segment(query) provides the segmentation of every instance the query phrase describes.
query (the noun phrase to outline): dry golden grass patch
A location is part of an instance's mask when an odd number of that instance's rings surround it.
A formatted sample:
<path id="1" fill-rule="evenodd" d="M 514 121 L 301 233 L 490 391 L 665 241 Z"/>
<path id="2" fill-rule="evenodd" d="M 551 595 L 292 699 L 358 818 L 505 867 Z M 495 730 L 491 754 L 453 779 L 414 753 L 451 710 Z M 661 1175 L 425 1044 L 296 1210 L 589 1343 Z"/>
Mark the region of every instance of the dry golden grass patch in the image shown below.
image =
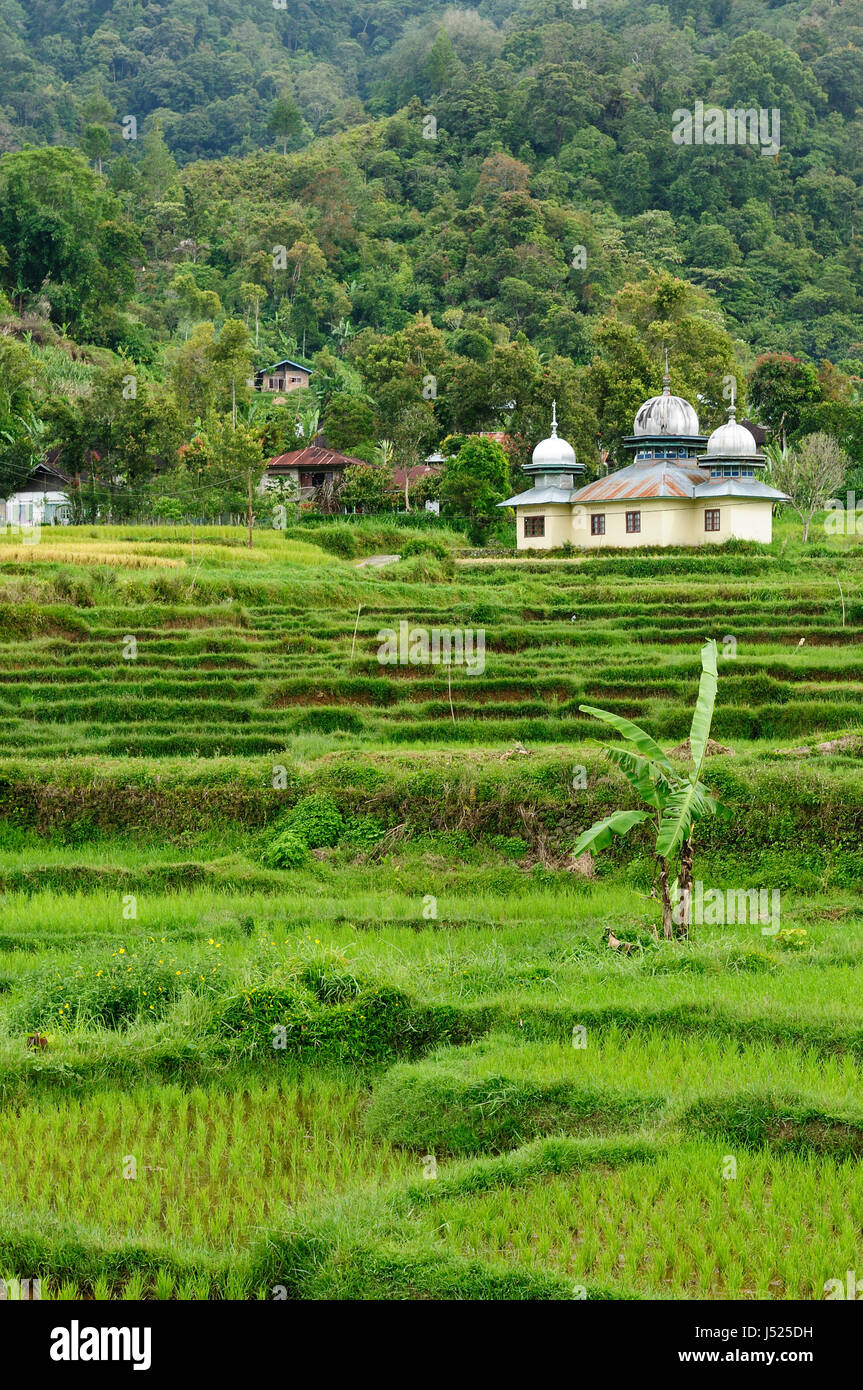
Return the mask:
<path id="1" fill-rule="evenodd" d="M 161 567 L 180 569 L 185 566 L 185 561 L 171 557 L 152 554 L 143 554 L 130 550 L 109 550 L 99 547 L 87 547 L 79 546 L 64 548 L 54 545 L 47 547 L 35 545 L 4 546 L 0 552 L 0 561 L 35 563 L 69 563 L 81 565 L 111 565 L 137 569 Z"/>

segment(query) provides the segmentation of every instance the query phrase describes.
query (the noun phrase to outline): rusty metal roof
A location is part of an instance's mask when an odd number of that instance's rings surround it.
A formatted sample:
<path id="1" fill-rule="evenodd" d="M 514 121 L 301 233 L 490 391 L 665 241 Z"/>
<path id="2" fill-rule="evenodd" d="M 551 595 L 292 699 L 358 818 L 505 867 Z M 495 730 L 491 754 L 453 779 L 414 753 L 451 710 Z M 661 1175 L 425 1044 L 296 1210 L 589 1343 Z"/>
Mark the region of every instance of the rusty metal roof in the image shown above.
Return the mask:
<path id="1" fill-rule="evenodd" d="M 666 462 L 657 462 L 650 464 L 631 464 L 586 485 L 573 494 L 572 501 L 579 504 L 605 501 L 665 498 L 692 499 L 697 486 L 705 481 L 704 472 L 696 467 L 686 468 Z"/>
<path id="2" fill-rule="evenodd" d="M 315 444 L 309 444 L 302 448 L 269 459 L 266 466 L 268 470 L 294 469 L 313 470 L 332 468 L 344 468 L 350 465 L 359 464 L 364 461 Z"/>

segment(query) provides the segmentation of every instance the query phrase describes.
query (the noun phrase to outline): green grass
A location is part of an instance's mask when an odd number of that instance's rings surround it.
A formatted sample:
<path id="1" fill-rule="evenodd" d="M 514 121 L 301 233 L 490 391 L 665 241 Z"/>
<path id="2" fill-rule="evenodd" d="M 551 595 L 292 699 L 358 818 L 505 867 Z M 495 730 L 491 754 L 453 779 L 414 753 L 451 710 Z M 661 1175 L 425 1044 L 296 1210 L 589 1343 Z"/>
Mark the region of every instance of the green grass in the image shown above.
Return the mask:
<path id="1" fill-rule="evenodd" d="M 57 528 L 28 549 L 0 540 L 0 1271 L 41 1278 L 48 1299 L 329 1299 L 816 1298 L 858 1260 L 863 1108 L 863 783 L 856 744 L 829 753 L 788 751 L 863 730 L 863 551 L 857 538 L 817 538 L 805 550 L 784 518 L 772 546 L 537 559 L 471 555 L 458 532 L 373 518 L 257 532 L 251 553 L 241 528 Z M 705 777 L 728 811 L 698 832 L 695 873 L 711 887 L 780 889 L 782 935 L 763 936 L 759 925 L 696 926 L 690 943 L 656 943 L 657 902 L 647 841 L 615 846 L 590 880 L 573 869 L 571 847 L 586 824 L 631 800 L 582 701 L 639 718 L 670 750 L 686 736 L 704 637 L 735 638 L 721 665 L 714 736 L 734 752 L 709 760 Z M 486 671 L 378 664 L 378 633 L 400 623 L 486 629 Z M 270 846 L 286 827 L 307 846 L 278 869 Z M 356 559 L 380 550 L 405 556 L 382 571 L 357 568 Z M 611 950 L 608 929 L 631 950 Z"/>

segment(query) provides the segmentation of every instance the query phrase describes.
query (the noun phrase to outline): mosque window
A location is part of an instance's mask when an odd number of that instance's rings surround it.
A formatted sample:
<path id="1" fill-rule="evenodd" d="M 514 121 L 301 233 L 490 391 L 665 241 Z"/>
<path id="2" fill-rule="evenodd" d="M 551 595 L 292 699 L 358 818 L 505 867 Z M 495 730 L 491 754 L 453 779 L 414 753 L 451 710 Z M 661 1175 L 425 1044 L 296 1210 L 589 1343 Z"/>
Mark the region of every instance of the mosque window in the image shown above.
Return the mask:
<path id="1" fill-rule="evenodd" d="M 543 537 L 545 534 L 545 516 L 525 516 L 524 521 L 524 533 L 525 537 Z"/>
<path id="2" fill-rule="evenodd" d="M 626 511 L 626 530 L 627 534 L 641 533 L 641 515 L 640 511 Z"/>
<path id="3" fill-rule="evenodd" d="M 705 532 L 720 532 L 720 509 L 705 509 Z"/>
<path id="4" fill-rule="evenodd" d="M 591 535 L 604 535 L 606 531 L 606 519 L 605 514 L 591 514 Z"/>

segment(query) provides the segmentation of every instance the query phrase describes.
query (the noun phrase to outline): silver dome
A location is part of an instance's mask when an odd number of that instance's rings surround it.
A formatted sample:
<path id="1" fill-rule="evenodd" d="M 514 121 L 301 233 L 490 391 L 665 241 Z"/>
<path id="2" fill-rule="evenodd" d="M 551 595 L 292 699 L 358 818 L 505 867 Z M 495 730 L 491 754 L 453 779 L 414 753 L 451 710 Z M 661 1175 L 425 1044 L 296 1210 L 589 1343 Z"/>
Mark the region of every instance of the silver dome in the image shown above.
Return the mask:
<path id="1" fill-rule="evenodd" d="M 554 434 L 536 445 L 532 455 L 532 462 L 534 467 L 550 471 L 555 471 L 559 469 L 565 471 L 573 471 L 576 465 L 576 456 L 571 444 Z"/>
<path id="2" fill-rule="evenodd" d="M 633 431 L 634 435 L 649 436 L 666 434 L 673 436 L 697 436 L 699 432 L 699 422 L 697 414 L 691 404 L 684 399 L 670 394 L 670 388 L 666 387 L 662 394 L 652 397 L 641 406 L 635 418 Z"/>
<path id="3" fill-rule="evenodd" d="M 569 442 L 557 436 L 556 401 L 553 405 L 552 434 L 537 444 L 532 455 L 532 470 L 570 473 L 577 470 L 576 454 Z"/>
<path id="4" fill-rule="evenodd" d="M 735 408 L 732 404 L 729 410 L 730 419 L 713 431 L 708 440 L 706 451 L 706 457 L 740 458 L 760 457 L 756 441 L 750 430 L 736 421 Z"/>

